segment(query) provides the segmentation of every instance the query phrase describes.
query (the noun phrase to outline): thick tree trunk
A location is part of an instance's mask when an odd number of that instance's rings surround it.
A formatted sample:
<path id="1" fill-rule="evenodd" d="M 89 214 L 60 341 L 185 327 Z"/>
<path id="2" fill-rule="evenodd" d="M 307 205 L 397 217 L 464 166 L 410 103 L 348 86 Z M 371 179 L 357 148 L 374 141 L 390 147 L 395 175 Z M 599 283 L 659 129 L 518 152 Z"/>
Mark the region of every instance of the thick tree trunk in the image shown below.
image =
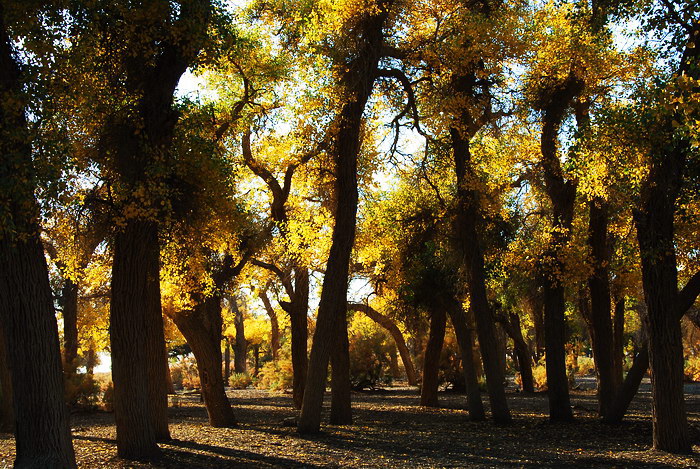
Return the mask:
<path id="1" fill-rule="evenodd" d="M 241 310 L 238 306 L 235 298 L 231 297 L 229 300 L 231 307 L 234 311 L 235 340 L 233 349 L 234 353 L 234 371 L 237 373 L 245 373 L 247 370 L 247 353 L 248 345 L 245 337 L 244 320 L 243 312 Z"/>
<path id="2" fill-rule="evenodd" d="M 691 450 L 691 444 L 685 409 L 683 386 L 683 348 L 680 322 L 674 310 L 677 305 L 677 277 L 673 230 L 674 216 L 674 197 L 668 194 L 674 191 L 664 179 L 670 176 L 666 175 L 655 182 L 657 186 L 651 188 L 641 210 L 634 213 L 642 264 L 642 278 L 648 314 L 643 318 L 647 326 L 652 386 L 653 442 L 654 448 L 672 452 L 687 452 Z M 681 168 L 663 168 L 668 170 Z"/>
<path id="3" fill-rule="evenodd" d="M 481 421 L 485 419 L 485 413 L 481 397 L 481 392 L 479 386 L 478 379 L 474 364 L 473 347 L 473 330 L 468 326 L 466 316 L 461 306 L 456 304 L 449 308 L 449 313 L 460 349 L 467 394 L 467 403 L 470 420 L 477 421 Z"/>
<path id="4" fill-rule="evenodd" d="M 280 345 L 280 337 L 279 324 L 276 313 L 265 291 L 260 291 L 259 296 L 263 303 L 265 309 L 270 319 L 271 329 L 271 347 L 272 359 L 276 362 L 278 357 Z"/>
<path id="5" fill-rule="evenodd" d="M 463 137 L 459 130 L 454 128 L 450 130 L 457 183 L 458 211 L 455 222 L 456 237 L 467 273 L 471 303 L 474 313 L 478 338 L 481 351 L 493 420 L 502 423 L 510 422 L 511 418 L 505 394 L 505 380 L 504 371 L 501 365 L 495 318 L 487 297 L 483 254 L 477 224 L 480 218 L 478 202 L 479 194 L 468 186 L 472 174 L 470 146 L 468 138 Z"/>
<path id="6" fill-rule="evenodd" d="M 431 312 L 430 330 L 429 336 L 425 351 L 423 365 L 423 373 L 420 400 L 420 405 L 430 407 L 439 407 L 438 400 L 438 381 L 440 357 L 444 341 L 446 325 L 446 313 L 443 308 L 439 308 Z"/>
<path id="7" fill-rule="evenodd" d="M 233 427 L 237 424 L 234 414 L 226 393 L 221 367 L 222 358 L 221 351 L 221 335 L 222 331 L 221 300 L 218 296 L 206 298 L 203 302 L 197 304 L 193 310 L 173 313 L 172 319 L 189 344 L 195 357 L 199 373 L 202 395 L 207 411 L 210 425 L 214 427 Z"/>
<path id="8" fill-rule="evenodd" d="M 589 326 L 596 372 L 599 415 L 604 418 L 611 412 L 616 392 L 616 381 L 614 365 L 614 347 L 613 326 L 611 318 L 611 302 L 610 283 L 608 267 L 609 261 L 608 236 L 608 210 L 607 203 L 601 199 L 595 199 L 589 202 L 589 216 L 588 243 L 591 249 L 591 259 L 593 263 L 593 273 L 588 281 L 591 302 L 590 317 L 587 321 Z"/>
<path id="9" fill-rule="evenodd" d="M 337 335 L 338 341 L 331 353 L 331 404 L 330 423 L 340 425 L 348 425 L 352 423 L 351 391 L 349 345 L 347 326 L 347 314 L 341 320 L 337 321 Z"/>
<path id="10" fill-rule="evenodd" d="M 78 349 L 78 328 L 77 324 L 78 306 L 78 285 L 70 279 L 65 278 L 61 293 L 61 304 L 63 311 L 64 349 L 63 361 L 64 365 L 64 372 L 67 377 L 73 376 L 76 372 L 77 367 Z"/>
<path id="11" fill-rule="evenodd" d="M 610 411 L 604 419 L 604 423 L 615 424 L 620 424 L 632 400 L 636 394 L 643 378 L 646 373 L 649 366 L 649 356 L 647 343 L 645 344 L 635 357 L 633 363 L 615 397 L 615 399 Z"/>
<path id="12" fill-rule="evenodd" d="M 14 432 L 15 426 L 12 390 L 11 373 L 8 352 L 6 346 L 5 333 L 0 320 L 0 432 Z"/>
<path id="13" fill-rule="evenodd" d="M 152 343 L 148 335 L 153 330 L 148 317 L 156 307 L 153 303 L 156 299 L 153 291 L 158 280 L 148 263 L 159 254 L 157 229 L 154 223 L 131 219 L 125 227 L 115 235 L 112 280 L 110 327 L 112 366 L 112 376 L 114 384 L 114 406 L 117 431 L 117 446 L 119 456 L 126 459 L 149 459 L 159 454 L 153 416 L 153 405 L 150 382 L 160 377 L 152 376 L 150 362 L 162 357 L 150 355 Z M 164 351 L 164 345 L 160 343 L 160 350 Z"/>
<path id="14" fill-rule="evenodd" d="M 343 106 L 338 118 L 333 152 L 335 156 L 335 208 L 332 241 L 326 268 L 309 363 L 308 375 L 298 427 L 300 433 L 317 433 L 320 428 L 322 405 L 330 353 L 334 346 L 338 346 L 338 325 L 346 314 L 348 276 L 350 256 L 355 236 L 358 195 L 357 184 L 357 159 L 360 147 L 360 137 L 362 117 L 366 103 L 371 93 L 375 80 L 383 42 L 383 28 L 393 0 L 381 0 L 359 21 L 353 34 L 358 40 L 359 45 L 351 61 L 343 66 L 346 71 L 342 74 L 341 83 L 346 89 L 347 102 Z"/>
<path id="15" fill-rule="evenodd" d="M 59 337 L 44 251 L 40 240 L 39 209 L 34 195 L 31 138 L 28 131 L 20 69 L 14 58 L 11 40 L 6 30 L 4 6 L 0 4 L 0 128 L 0 217 L 3 221 L 0 226 L 0 322 L 4 331 L 4 343 L 11 372 L 15 422 L 16 468 L 72 468 L 76 467 L 64 394 Z"/>
<path id="16" fill-rule="evenodd" d="M 393 338 L 402 360 L 407 378 L 408 384 L 413 386 L 418 384 L 415 368 L 408 348 L 404 339 L 403 335 L 395 323 L 388 317 L 380 313 L 368 305 L 362 304 L 354 304 L 348 304 L 348 309 L 361 312 L 387 330 Z"/>

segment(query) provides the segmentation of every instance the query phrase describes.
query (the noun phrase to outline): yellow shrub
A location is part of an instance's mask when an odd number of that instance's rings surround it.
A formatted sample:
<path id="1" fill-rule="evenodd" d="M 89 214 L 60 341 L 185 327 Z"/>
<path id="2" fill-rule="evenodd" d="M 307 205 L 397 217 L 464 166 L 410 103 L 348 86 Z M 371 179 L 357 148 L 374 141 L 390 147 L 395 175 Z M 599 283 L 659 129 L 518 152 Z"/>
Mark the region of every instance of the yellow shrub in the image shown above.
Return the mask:
<path id="1" fill-rule="evenodd" d="M 229 378 L 229 385 L 234 389 L 245 389 L 252 384 L 252 378 L 246 373 L 232 373 Z"/>
<path id="2" fill-rule="evenodd" d="M 687 381 L 700 381 L 700 357 L 696 356 L 691 356 L 685 361 L 684 368 L 684 376 Z"/>
<path id="3" fill-rule="evenodd" d="M 535 366 L 533 368 L 533 377 L 534 383 L 536 387 L 539 391 L 547 391 L 547 386 L 546 367 L 544 363 L 540 362 Z"/>
<path id="4" fill-rule="evenodd" d="M 256 388 L 283 391 L 292 388 L 293 382 L 293 374 L 292 363 L 289 358 L 280 359 L 276 362 L 266 362 L 259 371 L 256 384 Z"/>

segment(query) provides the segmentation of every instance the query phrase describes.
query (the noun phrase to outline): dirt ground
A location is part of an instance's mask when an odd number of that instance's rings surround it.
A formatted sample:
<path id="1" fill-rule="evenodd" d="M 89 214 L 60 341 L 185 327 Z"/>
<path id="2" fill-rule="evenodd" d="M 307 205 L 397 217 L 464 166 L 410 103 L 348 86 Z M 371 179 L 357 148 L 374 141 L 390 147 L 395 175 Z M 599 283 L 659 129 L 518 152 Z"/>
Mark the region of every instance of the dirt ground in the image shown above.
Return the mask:
<path id="1" fill-rule="evenodd" d="M 417 390 L 404 387 L 394 387 L 382 392 L 353 394 L 356 424 L 348 426 L 324 426 L 321 435 L 306 437 L 296 435 L 294 427 L 283 426 L 283 419 L 297 415 L 289 395 L 256 390 L 229 391 L 241 425 L 234 429 L 216 429 L 208 426 L 206 412 L 197 396 L 179 396 L 170 410 L 172 441 L 161 445 L 163 458 L 153 463 L 123 462 L 116 457 L 114 415 L 107 413 L 77 413 L 72 415 L 74 442 L 79 468 L 193 468 L 346 467 L 361 468 L 496 467 L 537 468 L 582 467 L 647 468 L 670 467 L 683 468 L 700 467 L 700 446 L 694 446 L 695 454 L 680 456 L 651 451 L 651 426 L 649 393 L 644 391 L 636 398 L 626 422 L 618 427 L 603 426 L 595 417 L 595 391 L 573 391 L 572 400 L 577 421 L 571 424 L 551 424 L 546 418 L 547 402 L 545 394 L 525 395 L 511 391 L 509 398 L 515 422 L 508 426 L 498 426 L 490 422 L 470 422 L 466 416 L 464 395 L 445 392 L 440 394 L 442 409 L 419 408 Z M 694 442 L 700 445 L 700 396 L 693 393 L 686 397 Z M 0 467 L 11 467 L 14 454 L 13 435 L 0 434 Z"/>

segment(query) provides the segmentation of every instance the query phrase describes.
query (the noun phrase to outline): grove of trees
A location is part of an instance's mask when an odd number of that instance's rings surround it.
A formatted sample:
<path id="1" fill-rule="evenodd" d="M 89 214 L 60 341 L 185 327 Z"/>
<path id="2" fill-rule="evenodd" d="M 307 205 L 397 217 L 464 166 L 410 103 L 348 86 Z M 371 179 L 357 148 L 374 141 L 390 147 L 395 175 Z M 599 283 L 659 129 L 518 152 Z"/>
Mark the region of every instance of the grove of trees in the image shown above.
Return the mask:
<path id="1" fill-rule="evenodd" d="M 330 386 L 330 424 L 353 424 L 352 391 L 390 376 L 420 387 L 420 405 L 439 406 L 438 388 L 445 380 L 464 390 L 470 419 L 509 425 L 513 420 L 507 389 L 510 374 L 524 393 L 546 388 L 551 421 L 574 421 L 570 398 L 573 361 L 587 353 L 594 362 L 599 417 L 608 424 L 619 425 L 648 370 L 652 391 L 653 448 L 670 452 L 690 452 L 693 446 L 684 404 L 684 377 L 695 362 L 700 276 L 700 5 L 691 0 L 565 0 L 544 2 L 503 0 L 56 0 L 2 0 L 0 8 L 0 424 L 16 436 L 16 467 L 76 467 L 67 406 L 78 405 L 74 390 L 91 380 L 100 357 L 110 356 L 118 456 L 128 460 L 153 460 L 170 436 L 168 418 L 169 358 L 184 346 L 196 360 L 201 393 L 212 427 L 236 427 L 236 406 L 225 393 L 228 381 L 252 374 L 292 389 L 299 434 L 319 433 L 323 424 L 323 397 Z M 446 351 L 454 355 L 448 378 Z"/>

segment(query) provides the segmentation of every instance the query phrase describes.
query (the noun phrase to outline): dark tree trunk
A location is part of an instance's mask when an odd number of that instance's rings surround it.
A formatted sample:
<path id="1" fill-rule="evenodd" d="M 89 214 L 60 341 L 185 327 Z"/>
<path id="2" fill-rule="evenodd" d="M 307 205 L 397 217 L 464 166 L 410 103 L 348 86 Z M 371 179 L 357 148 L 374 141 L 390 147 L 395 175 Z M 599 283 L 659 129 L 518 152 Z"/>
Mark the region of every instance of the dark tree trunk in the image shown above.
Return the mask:
<path id="1" fill-rule="evenodd" d="M 160 304 L 160 300 L 155 298 L 153 290 L 158 279 L 149 265 L 159 252 L 156 224 L 147 221 L 131 220 L 115 235 L 113 268 L 112 268 L 110 329 L 112 364 L 112 377 L 114 384 L 114 404 L 117 433 L 118 456 L 128 459 L 147 459 L 155 457 L 159 453 L 153 415 L 152 386 L 150 382 L 161 377 L 153 376 L 150 362 L 162 358 L 150 354 L 153 348 L 148 332 L 153 330 L 149 316 Z M 160 346 L 161 354 L 165 347 L 161 342 Z"/>
<path id="2" fill-rule="evenodd" d="M 430 407 L 439 407 L 438 400 L 438 381 L 440 357 L 444 341 L 446 325 L 446 313 L 444 309 L 438 308 L 431 313 L 430 329 L 429 336 L 425 351 L 423 365 L 423 374 L 420 399 L 420 405 Z"/>
<path id="3" fill-rule="evenodd" d="M 553 231 L 550 243 L 540 261 L 540 279 L 544 295 L 544 318 L 547 378 L 550 419 L 556 421 L 568 421 L 573 420 L 568 387 L 565 353 L 566 336 L 565 319 L 565 291 L 561 274 L 565 267 L 561 257 L 561 251 L 568 241 L 572 224 L 576 191 L 576 181 L 566 180 L 557 149 L 559 130 L 567 111 L 583 87 L 583 83 L 572 69 L 566 80 L 547 90 L 546 95 L 539 104 L 543 114 L 543 122 L 541 138 L 541 163 L 545 184 L 545 189 L 552 206 L 552 223 Z"/>
<path id="4" fill-rule="evenodd" d="M 390 349 L 389 354 L 389 364 L 390 374 L 393 379 L 399 379 L 401 376 L 401 372 L 399 368 L 398 359 L 398 348 L 395 346 Z"/>
<path id="5" fill-rule="evenodd" d="M 64 374 L 68 377 L 75 375 L 77 367 L 78 349 L 78 328 L 77 324 L 78 306 L 78 285 L 70 279 L 65 278 L 61 293 L 61 305 L 63 310 L 64 348 L 63 363 L 64 361 Z"/>
<path id="6" fill-rule="evenodd" d="M 347 326 L 347 313 L 344 318 L 337 322 L 337 335 L 338 341 L 331 353 L 331 404 L 330 423 L 340 425 L 348 425 L 352 423 L 351 393 L 350 370 L 349 344 Z"/>
<path id="7" fill-rule="evenodd" d="M 611 318 L 611 298 L 609 272 L 608 266 L 610 259 L 608 245 L 608 206 L 604 200 L 596 198 L 589 202 L 589 216 L 588 243 L 591 249 L 591 258 L 593 265 L 593 272 L 588 281 L 591 303 L 590 316 L 587 320 L 591 337 L 597 382 L 597 392 L 600 416 L 605 418 L 611 411 L 617 389 L 614 365 L 614 347 L 613 326 Z"/>
<path id="8" fill-rule="evenodd" d="M 3 221 L 0 227 L 0 322 L 4 331 L 4 343 L 11 374 L 15 421 L 16 468 L 72 468 L 76 467 L 64 394 L 59 337 L 44 251 L 40 240 L 39 209 L 34 195 L 31 138 L 28 131 L 20 69 L 14 58 L 11 40 L 6 30 L 4 6 L 0 4 L 0 124 L 0 217 Z"/>
<path id="9" fill-rule="evenodd" d="M 666 191 L 673 191 L 671 184 L 663 175 L 649 191 L 640 211 L 635 212 L 635 220 L 642 263 L 642 277 L 648 314 L 643 318 L 647 326 L 652 385 L 653 439 L 654 448 L 674 452 L 688 452 L 692 448 L 686 416 L 683 388 L 683 348 L 680 322 L 673 308 L 677 303 L 677 277 L 673 230 L 675 197 Z M 659 169 L 666 171 L 681 171 L 681 167 Z"/>
<path id="10" fill-rule="evenodd" d="M 291 349 L 293 372 L 293 400 L 296 408 L 301 410 L 308 371 L 308 313 L 309 291 L 309 276 L 307 268 L 295 268 L 294 273 L 295 279 L 294 296 L 289 307 L 291 335 Z"/>
<path id="11" fill-rule="evenodd" d="M 646 373 L 649 366 L 649 357 L 647 344 L 646 343 L 634 358 L 633 363 L 615 397 L 615 400 L 608 415 L 604 418 L 604 422 L 611 424 L 620 424 L 632 400 L 636 394 L 643 378 Z"/>
<path id="12" fill-rule="evenodd" d="M 223 372 L 224 386 L 227 386 L 229 382 L 231 367 L 231 348 L 229 339 L 225 337 L 224 361 L 224 367 Z"/>
<path id="13" fill-rule="evenodd" d="M 11 375 L 9 358 L 5 340 L 5 334 L 0 321 L 0 432 L 12 433 L 15 429 L 15 425 L 13 403 Z"/>
<path id="14" fill-rule="evenodd" d="M 245 373 L 247 370 L 247 353 L 248 345 L 245 337 L 244 322 L 244 318 L 243 313 L 238 306 L 235 298 L 231 297 L 229 301 L 232 309 L 234 310 L 234 324 L 236 336 L 235 335 L 234 350 L 234 371 L 237 373 Z"/>
<path id="15" fill-rule="evenodd" d="M 348 309 L 362 312 L 378 324 L 387 330 L 391 335 L 397 347 L 405 368 L 408 384 L 412 386 L 418 384 L 415 368 L 411 356 L 411 354 L 407 346 L 402 333 L 393 321 L 388 317 L 380 313 L 368 305 L 362 304 L 348 304 Z"/>
<path id="16" fill-rule="evenodd" d="M 280 345 L 280 336 L 279 325 L 276 313 L 265 291 L 261 291 L 259 296 L 263 302 L 264 307 L 270 319 L 271 329 L 271 346 L 272 360 L 276 362 L 278 357 Z"/>
<path id="17" fill-rule="evenodd" d="M 513 341 L 516 356 L 521 377 L 522 388 L 523 392 L 530 393 L 534 393 L 534 382 L 532 368 L 532 363 L 530 350 L 523 337 L 522 332 L 519 314 L 511 312 L 507 316 L 503 315 L 499 317 L 499 321 L 503 326 L 506 332 Z"/>
<path id="18" fill-rule="evenodd" d="M 461 306 L 455 302 L 449 309 L 449 313 L 461 353 L 463 372 L 465 377 L 465 381 L 467 394 L 467 403 L 470 420 L 477 421 L 481 421 L 485 419 L 485 413 L 481 397 L 477 374 L 474 366 L 473 345 L 474 347 L 473 330 L 468 326 L 466 316 Z"/>
<path id="19" fill-rule="evenodd" d="M 357 159 L 360 147 L 361 122 L 365 106 L 374 85 L 383 42 L 383 29 L 393 0 L 381 0 L 364 18 L 360 19 L 353 34 L 358 40 L 358 49 L 350 62 L 342 65 L 346 71 L 342 73 L 341 83 L 346 89 L 347 102 L 343 106 L 338 118 L 333 151 L 336 165 L 334 228 L 318 311 L 316 328 L 311 351 L 307 380 L 298 427 L 299 433 L 316 433 L 320 428 L 322 405 L 329 359 L 332 349 L 338 346 L 338 325 L 346 314 L 347 290 L 350 257 L 355 235 L 358 194 L 357 185 Z"/>
<path id="20" fill-rule="evenodd" d="M 511 418 L 505 394 L 505 376 L 501 364 L 495 318 L 487 297 L 483 253 L 477 225 L 480 220 L 479 205 L 479 194 L 468 185 L 473 176 L 469 139 L 462 136 L 459 130 L 451 128 L 452 145 L 457 183 L 458 210 L 455 222 L 456 237 L 467 273 L 471 303 L 474 313 L 478 338 L 481 351 L 493 420 L 502 423 L 510 422 Z M 463 117 L 464 122 L 470 122 L 470 117 Z"/>
<path id="21" fill-rule="evenodd" d="M 613 373 L 615 388 L 618 391 L 623 381 L 624 363 L 624 325 L 626 304 L 624 296 L 615 301 L 615 305 L 613 321 Z"/>
<path id="22" fill-rule="evenodd" d="M 221 351 L 222 318 L 221 313 L 221 298 L 215 295 L 197 304 L 193 310 L 173 313 L 172 319 L 189 344 L 195 357 L 199 373 L 202 395 L 207 411 L 210 425 L 214 427 L 232 427 L 236 426 L 236 420 L 231 406 L 225 391 L 225 383 L 223 379 L 221 367 L 222 358 Z"/>
<path id="23" fill-rule="evenodd" d="M 257 376 L 259 371 L 259 364 L 260 346 L 259 344 L 255 344 L 253 348 L 254 362 L 254 367 L 253 376 Z"/>

